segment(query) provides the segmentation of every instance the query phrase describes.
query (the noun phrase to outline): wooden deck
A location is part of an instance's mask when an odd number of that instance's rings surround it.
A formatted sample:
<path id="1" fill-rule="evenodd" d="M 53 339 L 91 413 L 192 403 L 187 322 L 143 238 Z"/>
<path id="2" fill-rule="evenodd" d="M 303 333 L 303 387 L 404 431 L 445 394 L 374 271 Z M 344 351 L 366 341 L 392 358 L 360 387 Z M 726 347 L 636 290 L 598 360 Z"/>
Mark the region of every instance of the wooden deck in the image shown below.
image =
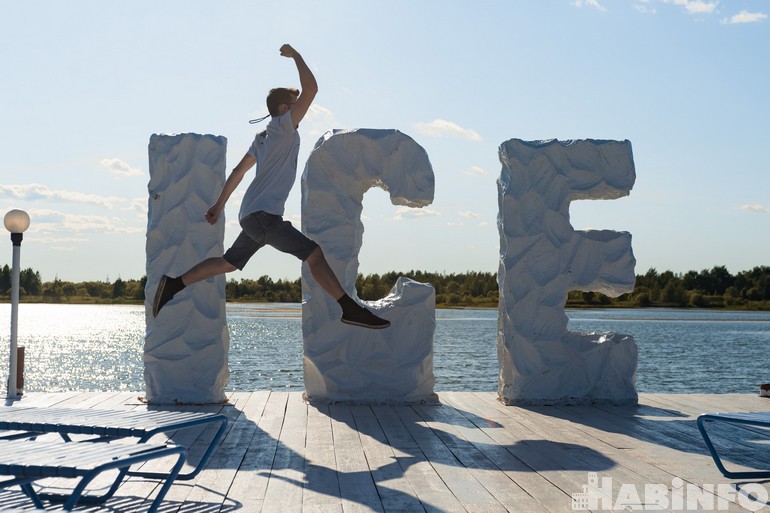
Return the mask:
<path id="1" fill-rule="evenodd" d="M 638 493 L 641 505 L 627 508 L 669 511 L 745 511 L 728 485 L 737 484 L 717 473 L 694 422 L 700 412 L 769 410 L 770 400 L 751 395 L 672 395 L 642 394 L 638 407 L 594 406 L 507 407 L 498 402 L 494 393 L 439 393 L 440 405 L 394 406 L 307 405 L 299 392 L 233 392 L 228 405 L 181 408 L 199 411 L 222 411 L 231 421 L 228 432 L 209 465 L 194 481 L 175 483 L 164 502 L 161 512 L 467 512 L 569 512 L 584 491 L 592 472 L 604 485 L 604 499 L 593 498 L 592 511 L 606 511 L 613 505 L 631 504 Z M 146 409 L 135 393 L 32 393 L 13 404 L 33 406 L 63 406 L 117 409 Z M 740 461 L 754 467 L 770 468 L 770 434 L 755 428 L 720 428 L 715 441 L 726 447 L 732 463 Z M 126 512 L 145 511 L 155 493 L 156 482 L 131 477 L 100 511 Z M 170 434 L 170 440 L 190 447 L 193 461 L 212 432 L 191 430 Z M 0 507 L 32 510 L 29 501 L 17 489 L 0 490 Z M 663 485 L 663 496 L 646 497 L 645 485 Z M 770 504 L 762 503 L 760 511 L 770 511 Z M 744 491 L 759 486 L 742 484 Z M 62 483 L 48 482 L 51 488 Z"/>

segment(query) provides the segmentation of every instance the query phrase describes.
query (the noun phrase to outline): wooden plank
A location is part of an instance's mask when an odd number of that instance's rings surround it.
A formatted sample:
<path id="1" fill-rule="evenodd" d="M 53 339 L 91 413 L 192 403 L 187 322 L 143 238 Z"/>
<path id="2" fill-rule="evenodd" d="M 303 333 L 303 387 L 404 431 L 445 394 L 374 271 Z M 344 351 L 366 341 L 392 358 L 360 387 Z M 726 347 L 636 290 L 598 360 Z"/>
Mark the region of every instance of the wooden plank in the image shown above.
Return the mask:
<path id="1" fill-rule="evenodd" d="M 304 480 L 304 451 L 307 420 L 306 408 L 300 406 L 302 401 L 299 393 L 286 394 L 286 405 L 284 409 L 284 419 L 280 432 L 262 509 L 264 513 L 292 511 L 301 511 Z"/>
<path id="2" fill-rule="evenodd" d="M 41 394 L 25 392 L 23 396 L 19 399 L 14 401 L 7 401 L 4 406 L 40 407 L 53 406 L 58 407 L 69 402 L 83 401 L 83 393 L 75 391 L 68 391 L 66 392 L 57 392 Z"/>
<path id="3" fill-rule="evenodd" d="M 559 445 L 576 458 L 591 466 L 600 481 L 606 477 L 611 477 L 612 493 L 607 499 L 618 497 L 622 486 L 634 485 L 637 490 L 644 490 L 645 485 L 651 483 L 670 483 L 674 476 L 640 460 L 639 456 L 626 449 L 618 449 L 606 443 L 599 437 L 590 436 L 572 426 L 572 421 L 566 420 L 561 409 L 546 406 L 536 407 L 519 407 L 505 406 L 495 400 L 493 405 L 508 416 L 525 426 L 531 431 L 539 433 L 546 442 Z M 485 394 L 475 394 L 479 400 L 492 404 Z M 588 483 L 588 473 L 586 473 L 584 485 Z M 571 493 L 579 493 L 581 489 L 576 489 Z"/>
<path id="4" fill-rule="evenodd" d="M 78 394 L 68 399 L 57 404 L 57 406 L 77 408 L 94 408 L 103 402 L 108 401 L 115 396 L 118 392 L 93 392 L 86 394 Z"/>
<path id="5" fill-rule="evenodd" d="M 227 502 L 241 505 L 243 510 L 258 512 L 262 510 L 275 456 L 278 449 L 278 440 L 283 422 L 283 417 L 271 416 L 267 417 L 263 415 L 259 420 L 257 428 L 229 490 Z"/>
<path id="6" fill-rule="evenodd" d="M 31 404 L 22 400 L 23 406 L 31 405 L 37 407 L 54 406 L 59 407 L 105 409 L 114 410 L 127 401 L 137 397 L 131 393 L 104 392 L 106 393 L 68 394 L 58 394 L 68 400 L 57 401 L 53 400 L 37 401 Z M 145 498 L 134 502 L 134 508 L 141 506 L 143 502 L 148 502 L 147 497 L 153 498 L 157 490 L 157 483 L 149 481 L 140 481 L 135 482 L 125 481 L 121 488 L 121 492 Z M 103 473 L 89 484 L 88 490 L 102 491 L 114 481 L 113 473 Z M 154 460 L 145 464 L 132 467 L 136 469 L 148 465 L 152 465 L 160 471 L 168 471 L 176 460 L 171 458 L 159 460 Z M 55 492 L 61 487 L 68 488 L 72 486 L 72 481 L 64 479 L 50 479 L 45 481 L 46 487 Z M 59 435 L 53 433 L 37 439 L 54 440 L 60 440 Z M 76 439 L 91 438 L 87 436 L 72 436 Z M 126 511 L 133 511 L 128 505 Z"/>
<path id="7" fill-rule="evenodd" d="M 139 399 L 142 393 L 132 392 L 122 392 L 113 396 L 112 400 L 100 403 L 99 408 L 126 410 L 133 410 L 145 404 Z"/>
<path id="8" fill-rule="evenodd" d="M 308 406 L 307 433 L 305 445 L 305 465 L 304 470 L 306 482 L 304 485 L 302 510 L 308 512 L 331 513 L 342 513 L 342 503 L 340 495 L 340 487 L 337 470 L 331 419 L 329 413 L 329 406 L 325 404 L 312 404 Z"/>
<path id="9" fill-rule="evenodd" d="M 730 425 L 723 423 L 710 423 L 708 427 L 713 443 L 728 460 L 737 462 L 732 468 L 736 470 L 763 469 L 770 469 L 770 447 L 766 446 L 770 438 L 770 432 L 766 429 L 757 427 Z M 673 396 L 666 398 L 659 397 L 658 401 L 665 401 L 669 411 L 675 411 L 674 407 L 681 407 L 691 413 L 685 422 L 673 422 L 668 425 L 671 433 L 677 433 L 678 439 L 687 439 L 692 441 L 691 451 L 702 456 L 703 461 L 710 462 L 707 450 L 700 434 L 697 430 L 694 422 L 698 412 L 702 411 L 702 406 L 707 406 L 708 397 L 701 394 L 694 394 L 686 396 Z M 712 396 L 724 406 L 723 410 L 736 411 L 735 401 L 725 401 L 722 396 Z M 744 404 L 744 410 L 753 410 L 753 400 Z M 687 415 L 679 411 L 678 415 Z"/>
<path id="10" fill-rule="evenodd" d="M 754 469 L 770 469 L 770 429 L 763 427 L 710 422 L 707 426 L 712 441 L 730 470 L 743 471 Z M 731 394 L 709 395 L 704 394 L 670 395 L 655 394 L 645 398 L 660 403 L 673 404 L 689 413 L 694 417 L 703 412 L 767 411 L 770 404 L 767 399 L 756 395 L 740 394 Z M 705 443 L 700 442 L 703 454 L 706 454 Z"/>
<path id="11" fill-rule="evenodd" d="M 518 439 L 527 431 L 525 427 L 512 426 L 507 429 L 495 419 L 505 420 L 505 414 L 493 408 L 480 404 L 467 394 L 458 392 L 441 394 L 442 401 L 451 404 L 467 421 L 474 429 L 466 431 L 465 435 L 489 459 L 511 479 L 547 509 L 553 512 L 567 511 L 571 506 L 571 494 L 580 492 L 585 481 L 585 474 L 572 476 L 558 469 L 559 463 L 541 455 L 529 448 L 523 451 L 516 449 Z"/>
<path id="12" fill-rule="evenodd" d="M 418 406 L 414 408 L 420 416 L 444 443 L 462 465 L 469 469 L 475 479 L 508 511 L 525 511 L 533 513 L 544 512 L 548 510 L 515 482 L 479 449 L 471 440 L 475 438 L 472 432 L 477 429 L 466 418 L 447 405 L 440 406 Z"/>
<path id="13" fill-rule="evenodd" d="M 286 411 L 286 407 L 289 396 L 288 392 L 278 392 L 275 391 L 271 392 L 262 414 L 265 417 L 278 417 L 283 418 Z"/>
<path id="14" fill-rule="evenodd" d="M 368 406 L 352 410 L 356 428 L 360 435 L 361 443 L 371 476 L 375 484 L 383 509 L 386 513 L 407 511 L 414 512 L 425 511 L 414 490 L 405 476 L 399 460 L 403 453 L 396 453 L 388 444 L 388 440 L 373 409 Z"/>
<path id="15" fill-rule="evenodd" d="M 412 408 L 404 406 L 394 408 L 404 424 L 417 443 L 420 449 L 451 492 L 468 512 L 504 512 L 505 508 L 497 502 L 491 494 L 476 480 L 471 472 L 466 468 L 462 464 L 440 438 L 426 424 Z"/>
<path id="16" fill-rule="evenodd" d="M 770 402 L 749 394 L 641 394 L 639 407 L 606 406 L 513 407 L 500 404 L 495 393 L 441 392 L 441 405 L 390 406 L 306 405 L 299 392 L 230 392 L 230 404 L 196 407 L 196 411 L 223 411 L 232 422 L 210 465 L 192 482 L 176 482 L 163 504 L 162 511 L 295 511 L 341 513 L 351 511 L 501 511 L 562 512 L 571 510 L 571 494 L 581 492 L 589 471 L 612 479 L 612 495 L 618 494 L 620 485 L 668 484 L 673 489 L 672 481 L 693 485 L 702 493 L 700 509 L 708 511 L 713 498 L 704 487 L 707 483 L 733 483 L 721 477 L 707 454 L 694 422 L 701 411 L 770 411 Z M 137 393 L 96 393 L 29 394 L 15 404 L 26 406 L 50 405 L 138 411 L 148 408 L 136 400 Z M 747 463 L 770 464 L 770 433 L 762 428 L 714 426 L 714 439 L 727 448 L 731 459 L 748 456 Z M 124 483 L 106 507 L 124 513 L 145 511 L 157 491 L 157 481 L 133 478 Z M 189 443 L 193 454 L 199 453 L 208 437 L 207 429 L 193 434 L 170 434 L 172 439 Z M 29 509 L 29 501 L 17 490 L 0 490 L 0 504 Z M 682 487 L 668 492 L 684 501 Z M 730 502 L 727 511 L 743 511 L 740 505 Z M 51 480 L 47 486 L 66 485 L 65 481 Z M 96 512 L 99 507 L 78 508 Z"/>
<path id="17" fill-rule="evenodd" d="M 698 454 L 697 437 L 691 432 L 694 428 L 689 419 L 683 417 L 669 407 L 666 411 L 657 412 L 658 417 L 653 420 L 643 415 L 634 415 L 631 421 L 640 424 L 657 422 L 648 434 L 627 438 L 630 446 L 628 457 L 620 464 L 625 467 L 642 470 L 646 465 L 647 469 L 643 471 L 649 483 L 671 486 L 675 479 L 681 479 L 689 486 L 699 487 L 707 500 L 714 500 L 713 495 L 699 486 L 705 483 L 716 483 L 724 481 L 715 470 L 708 457 Z M 628 413 L 628 409 L 609 406 L 600 407 L 574 407 L 566 408 L 574 412 L 582 409 L 588 411 L 584 416 L 591 415 L 594 420 L 594 425 L 600 425 L 601 419 L 607 413 L 610 423 L 620 420 L 620 412 Z M 691 441 L 689 445 L 683 444 L 683 434 Z M 680 497 L 684 494 L 678 489 L 671 493 Z M 643 413 L 647 411 L 642 404 L 638 411 Z M 615 427 L 611 429 L 627 432 L 627 429 Z M 612 474 L 614 478 L 620 474 L 613 469 Z M 668 444 L 672 440 L 677 441 L 672 445 Z M 649 471 L 658 468 L 661 472 Z M 652 438 L 654 432 L 658 439 Z M 600 430 L 597 436 L 603 436 Z"/>
<path id="18" fill-rule="evenodd" d="M 414 491 L 426 510 L 431 511 L 466 511 L 460 501 L 456 498 L 423 452 L 412 434 L 395 410 L 396 406 L 381 406 L 373 408 L 384 434 L 393 450 L 404 477 Z"/>
<path id="19" fill-rule="evenodd" d="M 266 399 L 257 395 L 252 403 L 252 394 L 246 393 L 232 395 L 230 402 L 231 406 L 222 408 L 222 412 L 228 417 L 228 428 L 224 438 L 206 467 L 206 471 L 201 473 L 195 482 L 194 488 L 185 499 L 185 502 L 192 502 L 205 505 L 209 507 L 221 507 L 225 502 L 225 492 L 231 487 L 238 469 L 244 457 L 257 426 L 244 415 L 243 410 L 255 408 L 260 412 Z M 195 444 L 203 447 L 209 444 L 211 437 L 205 436 L 201 438 L 202 443 L 196 440 Z"/>
<path id="20" fill-rule="evenodd" d="M 169 491 L 164 502 L 164 508 L 172 508 L 168 503 L 177 507 L 189 502 L 208 503 L 207 507 L 219 506 L 224 499 L 223 494 L 211 491 L 220 485 L 216 480 L 226 454 L 222 447 L 240 415 L 239 402 L 245 402 L 249 395 L 232 396 L 230 403 L 210 405 L 166 405 L 162 406 L 142 405 L 137 407 L 135 411 L 152 410 L 191 412 L 220 413 L 226 415 L 228 422 L 224 437 L 208 464 L 205 471 L 200 474 L 192 481 L 176 481 Z M 152 439 L 156 440 L 188 446 L 188 460 L 182 472 L 190 472 L 198 461 L 210 443 L 219 426 L 205 425 L 160 434 Z M 139 486 L 151 487 L 157 481 L 133 478 L 125 485 L 127 493 L 135 489 L 140 493 Z M 168 464 L 150 462 L 140 470 L 162 472 L 168 470 Z M 228 473 L 225 471 L 221 478 L 221 483 L 226 489 Z M 150 505 L 146 503 L 140 506 L 140 511 Z"/>
<path id="21" fill-rule="evenodd" d="M 342 404 L 334 404 L 329 406 L 329 413 L 334 441 L 335 461 L 339 482 L 342 507 L 345 512 L 384 512 L 383 508 L 366 459 L 350 406 Z"/>
<path id="22" fill-rule="evenodd" d="M 2 404 L 5 406 L 35 407 L 44 407 L 53 405 L 65 399 L 66 398 L 81 394 L 78 392 L 71 391 L 69 392 L 35 392 L 31 393 L 25 392 L 21 397 L 16 400 L 7 400 Z"/>
<path id="23" fill-rule="evenodd" d="M 701 413 L 708 413 L 718 411 L 724 412 L 739 411 L 770 411 L 770 400 L 751 394 L 640 394 L 640 401 L 644 404 L 657 404 L 666 405 L 688 415 L 696 416 Z"/>
<path id="24" fill-rule="evenodd" d="M 282 417 L 272 415 L 268 418 L 263 415 L 272 397 L 272 408 L 283 409 L 283 398 L 266 391 L 259 391 L 251 394 L 243 409 L 241 422 L 247 425 L 251 435 L 240 465 L 227 492 L 227 498 L 224 504 L 234 504 L 242 506 L 245 511 L 261 511 L 270 470 L 277 445 L 277 439 L 283 421 Z M 244 440 L 248 437 L 244 432 Z"/>

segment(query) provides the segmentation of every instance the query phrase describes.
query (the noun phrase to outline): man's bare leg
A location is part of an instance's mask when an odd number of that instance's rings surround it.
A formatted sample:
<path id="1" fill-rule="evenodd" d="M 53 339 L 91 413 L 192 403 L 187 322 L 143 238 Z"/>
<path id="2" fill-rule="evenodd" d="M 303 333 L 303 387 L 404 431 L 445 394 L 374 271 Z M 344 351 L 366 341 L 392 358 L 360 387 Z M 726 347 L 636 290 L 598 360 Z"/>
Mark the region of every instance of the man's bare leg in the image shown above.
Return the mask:
<path id="1" fill-rule="evenodd" d="M 316 248 L 305 261 L 308 265 L 312 276 L 319 285 L 323 289 L 334 299 L 338 301 L 345 293 L 335 274 L 330 267 L 320 247 Z"/>
<path id="2" fill-rule="evenodd" d="M 164 275 L 159 282 L 156 292 L 153 304 L 153 316 L 157 316 L 161 308 L 174 297 L 174 295 L 187 286 L 210 277 L 222 274 L 238 269 L 221 257 L 213 257 L 205 260 L 196 265 L 179 277 L 174 278 Z"/>
<path id="3" fill-rule="evenodd" d="M 386 328 L 390 325 L 389 321 L 379 318 L 366 309 L 362 307 L 347 295 L 329 265 L 320 247 L 317 247 L 305 261 L 308 265 L 312 276 L 322 289 L 339 303 L 342 309 L 342 322 L 347 324 L 376 329 Z"/>
<path id="4" fill-rule="evenodd" d="M 362 307 L 346 294 L 327 261 L 320 247 L 317 247 L 306 260 L 312 276 L 321 287 L 325 291 L 340 304 L 343 311 L 341 321 L 348 324 L 376 329 L 389 327 L 390 322 L 376 316 L 366 309 Z M 159 282 L 153 305 L 153 315 L 156 316 L 162 307 L 173 298 L 175 294 L 187 286 L 211 277 L 238 269 L 221 257 L 213 257 L 203 261 L 196 265 L 179 277 L 173 278 L 164 275 Z"/>
<path id="5" fill-rule="evenodd" d="M 213 257 L 202 261 L 183 274 L 181 278 L 184 285 L 187 286 L 210 277 L 234 271 L 238 269 L 222 257 Z"/>

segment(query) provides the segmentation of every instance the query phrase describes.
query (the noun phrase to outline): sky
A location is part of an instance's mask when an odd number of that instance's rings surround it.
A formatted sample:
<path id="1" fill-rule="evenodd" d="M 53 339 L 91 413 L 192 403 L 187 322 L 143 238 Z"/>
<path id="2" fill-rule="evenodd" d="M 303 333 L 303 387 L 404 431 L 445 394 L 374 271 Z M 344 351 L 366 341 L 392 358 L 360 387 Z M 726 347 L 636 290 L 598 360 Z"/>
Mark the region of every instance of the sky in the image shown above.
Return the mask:
<path id="1" fill-rule="evenodd" d="M 255 1 L 135 0 L 128 2 L 29 0 L 0 0 L 0 210 L 24 209 L 32 218 L 22 246 L 21 267 L 39 270 L 43 281 L 107 281 L 137 279 L 145 274 L 149 137 L 156 133 L 198 133 L 227 137 L 227 173 L 241 159 L 260 127 L 247 122 L 266 113 L 264 98 L 271 86 L 299 87 L 295 65 L 277 51 L 284 42 L 294 45 L 316 75 L 320 91 L 302 126 L 298 178 L 286 204 L 286 217 L 301 226 L 300 174 L 316 139 L 333 128 L 399 129 L 427 150 L 435 175 L 435 199 L 430 206 L 415 210 L 391 205 L 384 190 L 372 189 L 364 197 L 364 237 L 359 270 L 365 274 L 415 270 L 447 273 L 496 272 L 499 262 L 497 180 L 500 174 L 498 147 L 508 139 L 606 139 L 631 141 L 638 180 L 628 197 L 610 201 L 573 201 L 570 222 L 577 229 L 608 229 L 631 232 L 638 275 L 652 268 L 680 273 L 725 265 L 732 274 L 770 262 L 770 0 L 491 0 L 474 2 L 447 0 L 344 0 L 276 2 Z M 302 271 L 298 260 L 267 247 L 231 278 L 297 279 Z M 246 184 L 245 180 L 226 208 L 225 248 L 238 236 L 237 213 Z M 0 254 L 0 265 L 11 264 L 11 243 Z"/>

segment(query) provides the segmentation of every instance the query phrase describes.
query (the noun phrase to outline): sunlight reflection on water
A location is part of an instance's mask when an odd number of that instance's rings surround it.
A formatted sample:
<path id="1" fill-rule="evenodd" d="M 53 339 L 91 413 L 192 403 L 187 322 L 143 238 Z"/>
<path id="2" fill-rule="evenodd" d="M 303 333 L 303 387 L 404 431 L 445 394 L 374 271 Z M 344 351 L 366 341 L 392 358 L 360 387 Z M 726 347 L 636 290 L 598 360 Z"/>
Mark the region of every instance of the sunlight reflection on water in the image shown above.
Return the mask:
<path id="1" fill-rule="evenodd" d="M 770 312 L 731 312 L 607 309 L 607 310 L 568 310 L 570 330 L 596 332 L 612 331 L 634 335 L 639 347 L 638 388 L 640 392 L 756 393 L 758 383 L 770 382 L 761 354 L 770 342 Z M 19 344 L 26 347 L 25 391 L 140 391 L 144 389 L 142 356 L 145 332 L 145 311 L 143 306 L 101 305 L 45 305 L 21 304 L 19 312 Z M 230 383 L 227 390 L 303 389 L 301 309 L 299 304 L 228 304 Z M 497 387 L 497 310 L 438 310 L 433 359 L 437 390 L 495 391 Z M 7 380 L 9 335 L 7 331 L 1 337 L 0 379 Z M 0 323 L 9 327 L 10 306 L 6 304 L 0 310 Z"/>
<path id="2" fill-rule="evenodd" d="M 53 305 L 21 304 L 19 310 L 19 327 L 18 344 L 25 347 L 25 390 L 35 391 L 98 390 L 137 390 L 137 383 L 143 383 L 142 355 L 145 331 L 144 309 L 136 306 L 108 305 Z M 2 317 L 9 319 L 11 310 L 7 306 Z M 3 337 L 3 347 L 7 347 L 9 336 Z M 9 360 L 5 354 L 4 363 Z"/>

